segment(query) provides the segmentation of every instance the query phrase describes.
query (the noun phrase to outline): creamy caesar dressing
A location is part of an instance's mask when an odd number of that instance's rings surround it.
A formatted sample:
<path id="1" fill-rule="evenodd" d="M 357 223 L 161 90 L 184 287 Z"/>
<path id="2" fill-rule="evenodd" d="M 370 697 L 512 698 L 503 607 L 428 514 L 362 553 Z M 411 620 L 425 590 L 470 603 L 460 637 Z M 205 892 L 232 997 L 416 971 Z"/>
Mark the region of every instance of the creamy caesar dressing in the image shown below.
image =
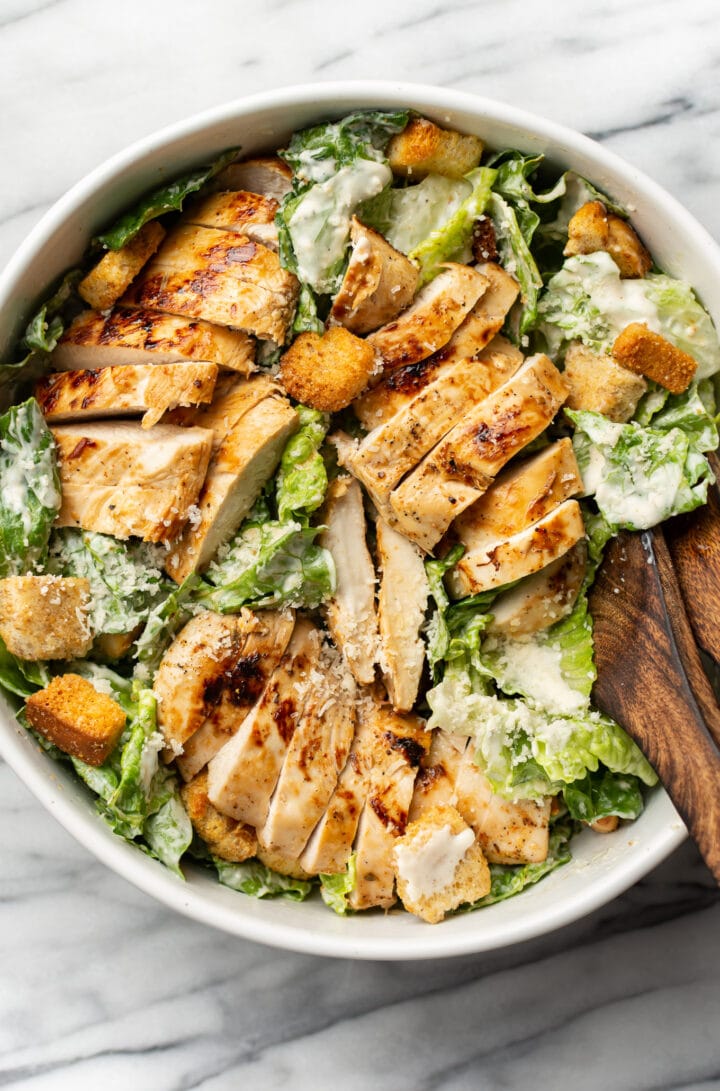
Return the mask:
<path id="1" fill-rule="evenodd" d="M 396 863 L 399 876 L 406 885 L 408 899 L 414 901 L 429 898 L 451 885 L 458 867 L 475 839 L 474 832 L 468 827 L 458 834 L 453 834 L 450 824 L 435 830 L 419 845 L 416 839 L 407 844 L 398 844 L 395 848 Z"/>
<path id="2" fill-rule="evenodd" d="M 618 525 L 623 524 L 638 529 L 645 529 L 656 525 L 668 516 L 672 510 L 675 497 L 683 481 L 683 463 L 677 460 L 669 460 L 654 466 L 651 472 L 644 474 L 641 467 L 633 467 L 632 487 L 624 491 L 611 479 L 601 480 L 596 489 L 595 496 L 598 504 L 609 520 Z"/>
<path id="3" fill-rule="evenodd" d="M 581 258 L 570 259 L 565 266 L 569 266 L 574 260 L 581 266 L 581 281 L 583 288 L 609 327 L 612 341 L 629 324 L 635 322 L 643 323 L 656 332 L 663 332 L 658 309 L 648 296 L 647 282 L 643 279 L 621 279 L 619 269 L 609 254 L 603 251 Z"/>
<path id="4" fill-rule="evenodd" d="M 525 638 L 498 640 L 499 677 L 505 690 L 522 694 L 543 708 L 554 713 L 570 714 L 586 707 L 587 699 L 569 685 L 562 672 L 562 660 L 559 648 L 530 636 Z"/>
<path id="5" fill-rule="evenodd" d="M 429 174 L 424 180 L 415 185 L 392 191 L 390 226 L 385 235 L 389 242 L 403 253 L 408 254 L 435 231 L 441 228 L 459 208 L 463 202 L 472 192 L 472 184 L 464 179 L 454 179 L 436 174 Z"/>
<path id="6" fill-rule="evenodd" d="M 340 168 L 336 173 L 315 185 L 303 196 L 288 223 L 300 279 L 305 281 L 320 293 L 332 292 L 338 287 L 338 268 L 342 262 L 349 237 L 351 216 L 359 204 L 381 192 L 392 180 L 392 172 L 387 164 L 360 158 L 351 164 Z"/>

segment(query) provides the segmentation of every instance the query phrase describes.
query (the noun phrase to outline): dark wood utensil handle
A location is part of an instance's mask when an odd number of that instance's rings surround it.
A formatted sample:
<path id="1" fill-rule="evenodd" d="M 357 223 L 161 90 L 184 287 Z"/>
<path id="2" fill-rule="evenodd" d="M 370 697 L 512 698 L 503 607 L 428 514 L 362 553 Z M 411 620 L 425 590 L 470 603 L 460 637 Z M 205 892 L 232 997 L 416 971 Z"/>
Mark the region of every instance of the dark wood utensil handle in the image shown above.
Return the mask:
<path id="1" fill-rule="evenodd" d="M 699 659 L 663 535 L 657 531 L 636 535 L 623 533 L 611 543 L 592 592 L 591 608 L 594 624 L 598 677 L 593 694 L 598 705 L 626 728 L 654 766 L 716 880 L 720 884 L 720 756 L 703 717 L 704 712 L 720 734 L 720 713 Z M 700 698 L 692 691 L 697 682 Z"/>

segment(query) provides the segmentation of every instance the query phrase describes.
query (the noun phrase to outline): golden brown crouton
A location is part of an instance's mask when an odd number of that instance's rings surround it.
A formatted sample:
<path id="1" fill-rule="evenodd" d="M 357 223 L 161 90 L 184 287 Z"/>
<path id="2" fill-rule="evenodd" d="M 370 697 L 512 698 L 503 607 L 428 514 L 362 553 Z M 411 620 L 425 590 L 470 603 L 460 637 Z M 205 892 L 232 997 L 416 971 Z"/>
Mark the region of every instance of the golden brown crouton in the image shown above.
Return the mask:
<path id="1" fill-rule="evenodd" d="M 322 336 L 311 332 L 301 333 L 281 359 L 281 368 L 278 378 L 289 394 L 299 402 L 323 411 L 335 412 L 347 406 L 364 390 L 376 368 L 375 352 L 369 342 L 356 337 L 342 326 L 329 328 Z"/>
<path id="2" fill-rule="evenodd" d="M 483 151 L 483 145 L 480 139 L 471 135 L 463 135 L 453 130 L 445 130 L 424 118 L 413 118 L 402 132 L 391 139 L 387 152 L 389 162 L 394 174 L 421 178 L 432 172 L 452 177 L 461 177 L 478 165 Z"/>
<path id="3" fill-rule="evenodd" d="M 612 355 L 619 364 L 633 372 L 643 375 L 669 390 L 673 394 L 683 393 L 688 387 L 696 372 L 697 364 L 693 357 L 678 348 L 659 334 L 652 331 L 643 323 L 630 323 L 618 336 L 613 344 Z"/>
<path id="4" fill-rule="evenodd" d="M 614 832 L 617 828 L 619 824 L 619 818 L 615 815 L 611 815 L 606 817 L 597 819 L 589 824 L 591 829 L 596 832 L 605 834 Z"/>
<path id="5" fill-rule="evenodd" d="M 603 203 L 597 200 L 585 203 L 570 220 L 568 227 L 568 242 L 564 250 L 565 256 L 594 253 L 598 251 L 607 251 L 618 266 L 621 276 L 625 278 L 642 278 L 652 266 L 652 259 L 634 229 L 620 217 L 607 211 Z"/>
<path id="6" fill-rule="evenodd" d="M 123 633 L 106 633 L 96 636 L 93 647 L 93 655 L 103 660 L 114 661 L 123 657 L 130 649 L 142 630 L 142 624 L 129 632 Z"/>
<path id="7" fill-rule="evenodd" d="M 125 727 L 126 716 L 120 705 L 108 696 L 97 691 L 90 682 L 76 674 L 69 673 L 54 678 L 46 688 L 33 694 L 26 703 L 25 712 L 32 727 L 64 752 L 94 766 L 101 766 L 113 751 Z"/>
<path id="8" fill-rule="evenodd" d="M 569 346 L 565 358 L 564 377 L 570 390 L 566 407 L 575 410 L 587 410 L 603 414 L 614 422 L 627 422 L 633 415 L 639 400 L 648 387 L 642 377 L 615 362 L 610 356 L 592 351 L 580 343 L 576 342 Z"/>
<path id="9" fill-rule="evenodd" d="M 256 854 L 261 863 L 280 874 L 296 879 L 306 880 L 312 877 L 312 873 L 307 872 L 301 865 L 298 859 L 273 849 L 259 846 Z"/>
<path id="10" fill-rule="evenodd" d="M 231 862 L 243 862 L 255 854 L 257 847 L 257 839 L 253 828 L 221 813 L 210 803 L 207 793 L 208 772 L 204 770 L 181 788 L 181 796 L 189 817 L 194 828 L 215 856 Z"/>
<path id="11" fill-rule="evenodd" d="M 90 306 L 99 311 L 109 310 L 130 285 L 145 264 L 158 248 L 166 233 L 163 227 L 155 220 L 144 225 L 129 243 L 120 249 L 108 251 L 86 277 L 78 285 L 78 293 Z"/>
<path id="12" fill-rule="evenodd" d="M 0 635 L 11 654 L 26 660 L 70 659 L 86 655 L 92 643 L 93 637 L 87 614 L 90 585 L 85 578 L 66 578 L 50 575 L 11 576 L 0 581 Z"/>
<path id="13" fill-rule="evenodd" d="M 415 821 L 409 824 L 404 835 L 398 839 L 394 847 L 394 854 L 398 893 L 406 909 L 430 923 L 439 923 L 447 913 L 462 904 L 476 902 L 490 891 L 491 882 L 488 864 L 471 828 L 452 805 L 439 805 L 430 808 Z"/>

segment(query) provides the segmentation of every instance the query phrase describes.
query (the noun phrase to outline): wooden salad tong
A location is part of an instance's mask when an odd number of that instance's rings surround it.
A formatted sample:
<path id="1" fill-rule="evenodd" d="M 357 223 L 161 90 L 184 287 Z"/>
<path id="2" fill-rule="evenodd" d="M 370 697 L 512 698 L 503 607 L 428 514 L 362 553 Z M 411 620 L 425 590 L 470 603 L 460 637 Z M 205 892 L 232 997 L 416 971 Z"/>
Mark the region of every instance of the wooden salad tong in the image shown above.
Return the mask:
<path id="1" fill-rule="evenodd" d="M 661 529 L 632 534 L 624 532 L 610 543 L 590 596 L 590 608 L 593 618 L 598 676 L 593 695 L 599 707 L 623 725 L 652 763 L 715 879 L 720 885 L 720 707 L 702 663 L 698 646 L 720 662 L 720 635 L 716 629 L 720 603 L 720 502 L 716 489 L 711 498 L 712 506 L 699 511 L 696 517 L 670 528 L 670 549 Z"/>

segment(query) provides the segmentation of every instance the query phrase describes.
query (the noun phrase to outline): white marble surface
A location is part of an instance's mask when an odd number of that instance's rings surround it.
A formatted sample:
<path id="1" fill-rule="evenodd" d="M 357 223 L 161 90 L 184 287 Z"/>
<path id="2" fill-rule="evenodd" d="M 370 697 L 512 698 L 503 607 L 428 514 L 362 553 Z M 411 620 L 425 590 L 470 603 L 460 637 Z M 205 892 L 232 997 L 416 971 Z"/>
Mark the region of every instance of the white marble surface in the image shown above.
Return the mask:
<path id="1" fill-rule="evenodd" d="M 720 1088 L 720 898 L 690 845 L 623 897 L 585 921 L 536 942 L 493 955 L 429 964 L 353 964 L 277 952 L 227 937 L 169 913 L 104 869 L 55 824 L 6 766 L 0 766 L 0 1085 L 27 1088 L 115 1089 L 330 1088 L 418 1091 L 425 1088 Z M 4 261 L 47 207 L 90 168 L 137 137 L 207 106 L 257 90 L 313 79 L 396 77 L 445 84 L 503 99 L 589 132 L 648 172 L 679 198 L 720 238 L 720 20 L 716 0 L 485 0 L 364 0 L 214 0 L 204 5 L 181 0 L 0 0 L 0 261 Z"/>

